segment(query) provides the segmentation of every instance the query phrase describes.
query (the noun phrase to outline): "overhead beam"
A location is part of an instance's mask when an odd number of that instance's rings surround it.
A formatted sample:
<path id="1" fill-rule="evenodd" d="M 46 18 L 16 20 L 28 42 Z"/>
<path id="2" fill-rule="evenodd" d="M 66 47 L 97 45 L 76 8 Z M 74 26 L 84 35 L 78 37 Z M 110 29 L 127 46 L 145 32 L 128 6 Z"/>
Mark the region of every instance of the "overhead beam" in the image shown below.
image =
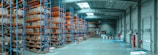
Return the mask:
<path id="1" fill-rule="evenodd" d="M 90 12 L 97 13 L 121 13 L 125 11 L 119 10 L 115 10 L 103 9 L 80 9 L 82 10 L 77 10 L 76 13 L 86 13 Z"/>
<path id="2" fill-rule="evenodd" d="M 108 1 L 112 1 L 110 2 L 116 1 L 127 2 L 131 2 L 135 3 L 137 1 L 133 0 L 63 0 L 63 3 L 67 3 L 80 2 L 91 1 L 95 1 L 93 2 L 98 1 L 103 1 L 101 2 Z"/>

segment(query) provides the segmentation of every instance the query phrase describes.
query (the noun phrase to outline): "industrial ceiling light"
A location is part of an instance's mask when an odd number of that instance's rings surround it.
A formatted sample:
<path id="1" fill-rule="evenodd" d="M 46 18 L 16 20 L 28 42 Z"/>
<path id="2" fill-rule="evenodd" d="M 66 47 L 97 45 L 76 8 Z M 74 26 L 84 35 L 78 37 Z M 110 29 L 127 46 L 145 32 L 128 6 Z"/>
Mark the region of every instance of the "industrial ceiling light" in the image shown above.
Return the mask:
<path id="1" fill-rule="evenodd" d="M 81 3 L 77 3 L 77 5 L 81 8 L 90 8 L 89 4 L 87 2 L 83 2 Z"/>
<path id="2" fill-rule="evenodd" d="M 95 14 L 93 13 L 85 13 L 89 16 L 93 16 Z"/>

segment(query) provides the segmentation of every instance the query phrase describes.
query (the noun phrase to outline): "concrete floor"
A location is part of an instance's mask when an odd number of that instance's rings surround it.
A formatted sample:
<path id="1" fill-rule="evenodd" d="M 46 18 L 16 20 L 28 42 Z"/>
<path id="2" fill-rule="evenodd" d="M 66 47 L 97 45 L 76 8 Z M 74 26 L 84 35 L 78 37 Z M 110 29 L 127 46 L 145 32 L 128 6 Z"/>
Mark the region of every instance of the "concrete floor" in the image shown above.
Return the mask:
<path id="1" fill-rule="evenodd" d="M 26 52 L 27 55 L 130 55 L 130 51 L 132 51 L 131 48 L 127 48 L 125 44 L 124 43 L 116 42 L 112 41 L 114 40 L 103 40 L 100 38 L 91 38 L 87 40 L 80 43 L 81 44 L 75 44 L 77 43 L 67 45 L 62 48 L 56 49 L 54 53 L 50 53 L 52 52 L 45 54 L 37 54 L 29 52 Z M 147 54 L 150 55 L 152 54 Z"/>

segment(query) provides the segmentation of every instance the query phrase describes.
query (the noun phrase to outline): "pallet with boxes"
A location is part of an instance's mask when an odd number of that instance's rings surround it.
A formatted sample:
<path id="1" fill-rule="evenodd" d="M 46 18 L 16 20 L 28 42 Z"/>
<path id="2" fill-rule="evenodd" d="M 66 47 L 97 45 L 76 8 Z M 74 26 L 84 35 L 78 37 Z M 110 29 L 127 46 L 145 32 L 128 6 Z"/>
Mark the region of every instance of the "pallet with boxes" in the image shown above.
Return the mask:
<path id="1" fill-rule="evenodd" d="M 52 21 L 52 27 L 51 25 L 52 29 L 52 38 L 51 45 L 54 47 L 60 47 L 64 44 L 64 40 L 63 31 L 64 26 L 63 26 L 65 22 L 64 14 L 65 16 L 65 14 L 63 10 L 65 10 L 60 6 L 55 6 L 54 8 L 53 6 L 52 14 L 52 18 L 53 16 Z"/>
<path id="2" fill-rule="evenodd" d="M 23 13 L 24 11 L 22 7 L 24 6 L 18 6 L 19 5 L 23 5 L 22 2 L 22 0 L 17 1 L 13 0 L 8 2 L 7 0 L 3 0 L 3 1 L 1 0 L 2 4 L 1 2 L 0 15 L 0 25 L 1 23 L 0 27 L 1 26 L 0 28 L 4 30 L 2 30 L 0 31 L 1 35 L 0 40 L 1 46 L 2 46 L 4 47 L 0 49 L 4 49 L 0 51 L 1 53 L 2 51 L 2 54 L 6 52 L 9 54 L 17 54 L 15 53 L 21 54 L 21 51 L 23 51 L 24 44 L 23 43 L 24 39 L 23 39 L 25 34 L 23 30 L 24 29 L 23 24 L 24 26 L 24 15 Z M 10 2 L 12 2 L 11 6 L 9 6 L 10 4 Z M 12 7 L 12 9 L 9 8 Z M 17 6 L 15 6 L 16 4 Z M 18 2 L 18 5 L 17 4 Z"/>
<path id="3" fill-rule="evenodd" d="M 66 12 L 66 21 L 65 25 L 66 35 L 66 43 L 70 43 L 73 42 L 74 38 L 74 32 L 73 34 L 74 26 L 74 16 L 72 14 L 74 13 L 70 11 L 68 12 Z"/>
<path id="4" fill-rule="evenodd" d="M 26 41 L 27 50 L 37 53 L 45 53 L 49 52 L 49 39 L 50 35 L 49 34 L 51 31 L 52 30 L 47 27 L 49 27 L 48 25 L 49 23 L 47 22 L 51 19 L 49 17 L 51 12 L 49 8 L 46 6 L 43 5 L 45 4 L 43 0 L 41 5 L 39 0 L 38 2 L 37 0 L 35 1 L 30 2 L 29 1 L 28 6 L 30 6 L 30 7 L 27 12 L 26 23 L 27 23 L 26 28 L 26 32 L 27 36 Z M 48 6 L 48 3 L 47 4 Z"/>

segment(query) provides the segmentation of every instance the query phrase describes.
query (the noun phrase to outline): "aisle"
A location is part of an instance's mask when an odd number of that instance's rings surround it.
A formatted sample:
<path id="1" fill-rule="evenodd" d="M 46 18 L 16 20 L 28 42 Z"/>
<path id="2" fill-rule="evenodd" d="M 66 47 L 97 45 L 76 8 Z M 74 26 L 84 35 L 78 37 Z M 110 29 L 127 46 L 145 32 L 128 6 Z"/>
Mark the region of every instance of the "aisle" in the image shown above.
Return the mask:
<path id="1" fill-rule="evenodd" d="M 72 44 L 65 47 L 61 49 L 58 49 L 55 54 L 56 55 L 129 55 L 129 49 L 128 49 L 121 47 L 122 46 L 118 43 L 113 43 L 113 41 L 109 40 L 103 40 L 99 38 L 91 38 L 87 40 L 82 42 L 83 43 L 77 44 Z"/>
<path id="2" fill-rule="evenodd" d="M 113 42 L 115 41 L 109 40 L 103 40 L 99 38 L 91 38 L 87 40 L 82 42 L 79 44 L 74 44 L 76 43 L 68 45 L 63 47 L 63 48 L 56 49 L 54 53 L 40 54 L 27 54 L 30 55 L 130 55 L 130 48 L 126 48 L 123 44 L 124 43 Z"/>

